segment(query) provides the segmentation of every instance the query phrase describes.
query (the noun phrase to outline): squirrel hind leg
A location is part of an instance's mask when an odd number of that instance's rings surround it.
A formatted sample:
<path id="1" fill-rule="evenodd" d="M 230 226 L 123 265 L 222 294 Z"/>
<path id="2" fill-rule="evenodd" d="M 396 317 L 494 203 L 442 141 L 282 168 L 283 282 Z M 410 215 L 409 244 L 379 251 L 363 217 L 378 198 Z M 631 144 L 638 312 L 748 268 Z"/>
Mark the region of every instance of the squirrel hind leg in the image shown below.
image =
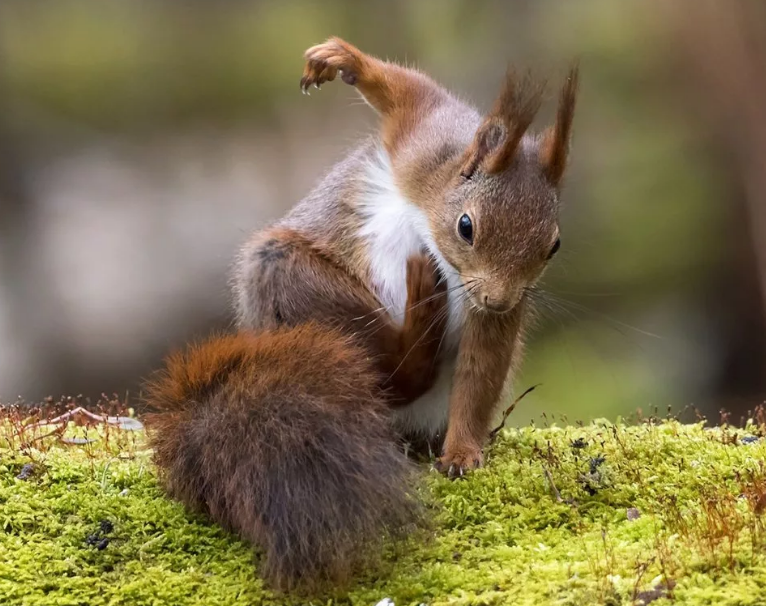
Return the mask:
<path id="1" fill-rule="evenodd" d="M 299 318 L 289 317 L 289 301 L 294 298 L 294 275 L 295 260 L 306 247 L 304 239 L 291 230 L 276 228 L 257 233 L 240 251 L 230 280 L 232 288 L 237 328 L 251 330 L 272 329 L 284 324 L 294 324 L 308 320 L 308 317 Z"/>

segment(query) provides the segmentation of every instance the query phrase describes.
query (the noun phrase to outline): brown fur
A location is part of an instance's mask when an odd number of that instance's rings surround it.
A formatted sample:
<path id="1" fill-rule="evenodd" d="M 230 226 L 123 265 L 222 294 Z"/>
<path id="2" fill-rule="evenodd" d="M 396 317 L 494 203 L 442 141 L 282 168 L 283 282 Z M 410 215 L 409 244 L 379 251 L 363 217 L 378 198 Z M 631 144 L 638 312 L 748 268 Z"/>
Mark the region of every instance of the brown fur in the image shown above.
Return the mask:
<path id="1" fill-rule="evenodd" d="M 540 87 L 510 75 L 491 113 L 485 118 L 420 72 L 376 59 L 336 37 L 307 51 L 302 89 L 341 77 L 356 88 L 381 116 L 380 137 L 364 144 L 339 163 L 287 217 L 250 239 L 234 266 L 233 286 L 239 335 L 217 338 L 171 357 L 148 391 L 148 404 L 159 412 L 150 420 L 155 457 L 169 493 L 261 546 L 267 558 L 262 572 L 274 584 L 287 588 L 347 579 L 384 536 L 399 536 L 419 514 L 411 495 L 411 471 L 397 447 L 391 425 L 401 412 L 419 414 L 418 398 L 429 393 L 444 363 L 454 364 L 447 433 L 437 466 L 454 478 L 481 464 L 491 418 L 521 356 L 523 331 L 528 315 L 527 291 L 543 273 L 558 235 L 559 185 L 567 160 L 577 80 L 575 71 L 563 90 L 555 128 L 542 138 L 526 132 L 539 105 Z M 456 227 L 462 214 L 469 214 L 475 230 L 472 245 L 460 238 Z M 399 323 L 381 302 L 382 292 L 405 310 Z M 394 296 L 380 285 L 380 269 L 395 283 Z M 377 236 L 387 238 L 374 257 L 370 242 Z M 447 325 L 447 312 L 460 328 L 456 340 Z M 400 215 L 391 218 L 383 212 L 389 202 Z M 385 150 L 384 166 L 380 165 L 379 147 Z M 381 230 L 369 236 L 370 224 Z"/>
<path id="2" fill-rule="evenodd" d="M 404 137 L 415 128 L 422 112 L 430 111 L 447 100 L 449 94 L 426 75 L 414 70 L 383 61 L 366 54 L 347 42 L 335 36 L 324 43 L 310 48 L 304 53 L 306 63 L 300 85 L 305 92 L 311 84 L 319 87 L 325 82 L 334 80 L 339 71 L 344 82 L 356 86 L 367 101 L 382 117 L 381 138 L 389 153 L 393 152 Z"/>
<path id="3" fill-rule="evenodd" d="M 338 331 L 310 323 L 297 327 L 219 337 L 169 356 L 165 369 L 150 384 L 146 401 L 156 412 L 148 418 L 155 460 L 168 493 L 261 547 L 266 556 L 261 572 L 273 585 L 286 589 L 315 587 L 326 582 L 343 583 L 359 565 L 377 552 L 383 536 L 403 536 L 419 518 L 419 507 L 411 495 L 413 473 L 390 430 L 385 399 L 378 387 L 380 378 L 365 349 Z"/>
<path id="4" fill-rule="evenodd" d="M 531 124 L 541 104 L 543 90 L 543 86 L 532 79 L 530 74 L 526 73 L 520 80 L 512 69 L 508 69 L 504 86 L 492 110 L 479 129 L 472 145 L 468 151 L 466 164 L 461 171 L 461 176 L 468 179 L 472 177 L 478 167 L 482 164 L 486 173 L 491 174 L 500 173 L 509 167 L 516 153 L 519 143 Z"/>
<path id="5" fill-rule="evenodd" d="M 430 240 L 444 272 L 456 272 L 464 286 L 465 315 L 453 380 L 448 431 L 440 466 L 457 474 L 481 461 L 481 449 L 489 429 L 489 421 L 520 352 L 527 307 L 525 293 L 542 275 L 559 234 L 558 221 L 559 187 L 567 162 L 578 77 L 574 68 L 562 90 L 556 124 L 542 136 L 526 133 L 540 105 L 543 88 L 526 75 L 520 79 L 509 69 L 502 92 L 488 115 L 484 118 L 420 72 L 371 57 L 343 40 L 333 38 L 306 51 L 302 89 L 329 81 L 340 74 L 345 83 L 353 85 L 381 116 L 380 142 L 390 159 L 394 181 L 404 197 L 426 216 Z M 336 306 L 353 292 L 372 308 L 369 267 L 365 265 L 364 243 L 358 236 L 362 220 L 357 206 L 365 199 L 356 184 L 370 152 L 363 149 L 343 161 L 285 222 L 328 251 L 346 243 L 345 255 L 336 259 L 338 291 L 308 290 L 318 305 Z M 467 213 L 473 222 L 474 238 L 472 245 L 459 238 L 456 222 Z M 351 310 L 337 318 L 342 324 L 353 325 Z M 296 314 L 296 322 L 315 315 L 306 310 Z M 306 294 L 302 288 L 285 297 L 299 297 Z"/>
<path id="6" fill-rule="evenodd" d="M 523 300 L 509 312 L 502 314 L 469 314 L 464 330 L 453 385 L 450 404 L 450 422 L 444 445 L 444 454 L 437 463 L 436 468 L 453 477 L 462 476 L 466 470 L 473 469 L 483 464 L 483 449 L 497 404 L 508 385 L 506 379 L 521 353 L 523 324 L 525 320 L 526 304 Z"/>
<path id="7" fill-rule="evenodd" d="M 540 161 L 544 166 L 549 179 L 558 186 L 566 169 L 571 139 L 571 132 L 576 102 L 576 97 L 579 80 L 579 67 L 575 64 L 570 70 L 565 84 L 562 89 L 558 109 L 556 123 L 553 128 L 549 128 L 543 136 Z"/>
<path id="8" fill-rule="evenodd" d="M 442 310 L 445 304 L 444 283 L 438 280 L 438 271 L 429 257 L 425 255 L 410 257 L 407 268 L 408 298 L 403 327 L 397 327 L 375 297 L 359 278 L 345 269 L 343 261 L 334 257 L 331 251 L 316 245 L 297 231 L 283 228 L 275 228 L 258 235 L 258 242 L 248 252 L 258 261 L 247 265 L 252 273 L 247 278 L 248 284 L 255 285 L 258 295 L 250 309 L 252 319 L 247 326 L 256 330 L 285 326 L 298 326 L 308 321 L 316 321 L 343 331 L 364 343 L 368 352 L 373 355 L 383 378 L 381 386 L 387 390 L 390 402 L 395 405 L 409 403 L 426 391 L 432 384 L 438 367 L 435 363 L 437 349 L 445 328 Z"/>

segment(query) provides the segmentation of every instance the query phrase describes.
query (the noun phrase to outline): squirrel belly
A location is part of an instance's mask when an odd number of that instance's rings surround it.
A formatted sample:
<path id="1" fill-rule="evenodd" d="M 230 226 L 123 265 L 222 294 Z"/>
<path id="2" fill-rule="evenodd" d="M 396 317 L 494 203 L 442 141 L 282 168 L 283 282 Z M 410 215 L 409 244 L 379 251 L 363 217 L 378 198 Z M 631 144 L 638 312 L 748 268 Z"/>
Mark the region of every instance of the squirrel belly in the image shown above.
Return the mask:
<path id="1" fill-rule="evenodd" d="M 403 536 L 420 518 L 420 509 L 412 494 L 414 473 L 391 432 L 387 406 L 378 389 L 379 377 L 366 351 L 340 332 L 313 324 L 254 334 L 245 332 L 211 340 L 170 356 L 163 371 L 149 384 L 147 402 L 155 412 L 148 419 L 155 460 L 167 493 L 193 509 L 207 513 L 217 522 L 262 548 L 266 559 L 260 571 L 271 584 L 284 589 L 343 583 L 376 549 L 381 538 Z"/>

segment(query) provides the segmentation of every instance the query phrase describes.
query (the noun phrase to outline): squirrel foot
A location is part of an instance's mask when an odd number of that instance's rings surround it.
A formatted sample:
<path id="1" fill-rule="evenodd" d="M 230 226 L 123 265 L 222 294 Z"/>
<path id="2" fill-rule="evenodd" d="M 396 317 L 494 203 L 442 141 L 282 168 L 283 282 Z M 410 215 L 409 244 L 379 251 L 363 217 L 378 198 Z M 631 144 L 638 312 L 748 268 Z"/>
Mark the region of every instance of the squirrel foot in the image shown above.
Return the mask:
<path id="1" fill-rule="evenodd" d="M 433 258 L 429 254 L 413 255 L 407 259 L 407 272 L 408 308 L 419 317 L 435 322 L 440 321 L 445 306 L 447 302 L 446 293 L 446 282 L 443 278 Z M 435 332 L 437 339 L 440 337 L 441 329 Z"/>
<path id="2" fill-rule="evenodd" d="M 317 89 L 325 82 L 334 80 L 339 72 L 343 81 L 347 84 L 352 85 L 356 84 L 362 63 L 362 53 L 356 48 L 337 37 L 333 37 L 321 44 L 311 47 L 303 54 L 306 62 L 300 84 L 302 91 L 306 94 L 312 83 Z"/>
<path id="3" fill-rule="evenodd" d="M 451 479 L 455 479 L 463 477 L 468 471 L 479 468 L 483 465 L 483 455 L 480 448 L 477 447 L 473 448 L 468 448 L 452 453 L 446 453 L 435 462 L 434 466 L 436 470 L 446 475 Z"/>

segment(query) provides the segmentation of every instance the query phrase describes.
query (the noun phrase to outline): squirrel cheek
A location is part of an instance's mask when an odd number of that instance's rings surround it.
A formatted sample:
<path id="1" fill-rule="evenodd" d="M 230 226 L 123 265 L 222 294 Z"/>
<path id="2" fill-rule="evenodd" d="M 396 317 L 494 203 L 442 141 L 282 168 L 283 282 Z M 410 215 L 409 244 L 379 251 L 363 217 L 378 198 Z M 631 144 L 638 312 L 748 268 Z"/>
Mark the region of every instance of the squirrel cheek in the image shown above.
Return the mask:
<path id="1" fill-rule="evenodd" d="M 513 288 L 509 295 L 509 301 L 510 307 L 515 307 L 520 301 L 524 293 L 524 287 L 520 287 L 518 288 Z"/>

